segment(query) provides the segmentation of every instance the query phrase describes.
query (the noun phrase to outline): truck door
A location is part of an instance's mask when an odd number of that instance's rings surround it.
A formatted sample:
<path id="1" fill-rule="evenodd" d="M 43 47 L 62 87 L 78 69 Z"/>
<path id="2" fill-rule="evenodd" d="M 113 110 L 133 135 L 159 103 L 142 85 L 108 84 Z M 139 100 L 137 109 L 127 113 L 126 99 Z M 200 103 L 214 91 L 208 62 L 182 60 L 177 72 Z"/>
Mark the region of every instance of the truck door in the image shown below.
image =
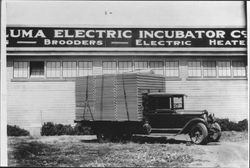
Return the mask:
<path id="1" fill-rule="evenodd" d="M 173 124 L 176 122 L 176 117 L 174 111 L 173 109 L 172 111 L 172 99 L 169 97 L 152 97 L 148 99 L 148 106 L 149 106 L 148 110 L 145 114 L 152 128 L 172 128 L 176 125 Z"/>

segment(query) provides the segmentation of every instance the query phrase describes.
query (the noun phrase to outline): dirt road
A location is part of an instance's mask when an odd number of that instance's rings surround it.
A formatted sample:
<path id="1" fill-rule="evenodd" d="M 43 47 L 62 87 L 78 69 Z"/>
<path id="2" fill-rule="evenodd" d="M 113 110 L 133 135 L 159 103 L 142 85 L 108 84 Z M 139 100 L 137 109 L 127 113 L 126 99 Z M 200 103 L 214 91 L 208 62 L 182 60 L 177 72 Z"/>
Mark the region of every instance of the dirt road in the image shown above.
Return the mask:
<path id="1" fill-rule="evenodd" d="M 202 150 L 202 154 L 197 152 L 198 153 L 193 153 L 194 162 L 190 163 L 188 167 L 219 167 L 224 168 L 222 167 L 229 168 L 248 168 L 248 158 L 249 160 L 248 151 L 248 141 L 245 136 L 244 134 L 241 134 L 233 132 L 226 132 L 223 136 L 220 142 L 211 142 L 206 145 L 202 145 L 202 146 L 197 145 L 197 149 Z M 189 138 L 185 136 L 180 135 L 175 137 L 170 136 L 169 139 L 174 138 L 175 140 L 182 141 L 187 141 Z"/>
<path id="2" fill-rule="evenodd" d="M 118 167 L 122 166 L 143 167 L 153 166 L 156 167 L 191 167 L 236 168 L 248 168 L 248 133 L 232 132 L 223 132 L 221 141 L 216 143 L 210 143 L 206 145 L 195 145 L 188 143 L 188 137 L 182 136 L 178 136 L 168 137 L 166 141 L 162 141 L 154 138 L 141 138 L 140 141 L 130 142 L 125 144 L 121 143 L 106 143 L 100 144 L 96 142 L 96 136 L 57 136 L 47 137 L 45 136 L 36 138 L 28 137 L 9 137 L 8 145 L 9 157 L 9 166 L 74 166 L 78 167 L 85 166 L 101 166 Z"/>
<path id="3" fill-rule="evenodd" d="M 211 143 L 205 146 L 202 146 L 203 151 L 204 149 L 204 154 L 202 155 L 195 155 L 194 158 L 195 162 L 193 162 L 188 166 L 193 167 L 216 167 L 237 168 L 248 168 L 248 146 L 247 142 L 241 142 L 237 143 L 233 142 L 221 142 L 217 143 Z"/>
<path id="4" fill-rule="evenodd" d="M 202 145 L 202 146 L 197 145 L 197 149 L 198 148 L 203 151 L 202 154 L 198 153 L 193 153 L 194 162 L 190 163 L 188 167 L 206 167 L 237 168 L 248 168 L 248 158 L 249 160 L 248 151 L 249 151 L 248 146 L 247 134 L 234 132 L 223 132 L 222 138 L 221 138 L 220 142 L 211 142 L 206 145 Z M 188 140 L 188 137 L 184 136 L 178 136 L 173 139 L 180 140 Z"/>

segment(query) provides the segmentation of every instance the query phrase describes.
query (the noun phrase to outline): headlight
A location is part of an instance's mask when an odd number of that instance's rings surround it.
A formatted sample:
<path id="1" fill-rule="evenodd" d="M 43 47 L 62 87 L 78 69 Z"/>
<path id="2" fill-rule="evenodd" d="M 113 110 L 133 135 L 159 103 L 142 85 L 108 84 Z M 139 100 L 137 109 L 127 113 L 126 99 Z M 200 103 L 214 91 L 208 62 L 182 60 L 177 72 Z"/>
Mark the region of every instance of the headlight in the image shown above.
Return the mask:
<path id="1" fill-rule="evenodd" d="M 203 117 L 206 122 L 208 121 L 207 114 L 203 114 Z"/>

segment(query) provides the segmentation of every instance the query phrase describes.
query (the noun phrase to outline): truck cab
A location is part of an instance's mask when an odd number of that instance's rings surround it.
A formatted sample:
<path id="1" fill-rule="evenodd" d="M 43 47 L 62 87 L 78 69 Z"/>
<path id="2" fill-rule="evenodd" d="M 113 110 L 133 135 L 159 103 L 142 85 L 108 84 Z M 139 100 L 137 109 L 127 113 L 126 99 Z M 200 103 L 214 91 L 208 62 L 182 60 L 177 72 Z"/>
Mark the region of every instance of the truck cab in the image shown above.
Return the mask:
<path id="1" fill-rule="evenodd" d="M 189 134 L 191 139 L 195 143 L 200 144 L 204 144 L 208 141 L 218 141 L 221 135 L 220 130 L 220 126 L 216 123 L 213 114 L 208 114 L 207 110 L 184 110 L 184 98 L 188 96 L 181 94 L 172 94 L 160 92 L 155 93 L 148 93 L 143 95 L 143 112 L 145 123 L 144 127 L 146 128 L 148 134 L 157 133 L 168 133 L 185 134 Z"/>

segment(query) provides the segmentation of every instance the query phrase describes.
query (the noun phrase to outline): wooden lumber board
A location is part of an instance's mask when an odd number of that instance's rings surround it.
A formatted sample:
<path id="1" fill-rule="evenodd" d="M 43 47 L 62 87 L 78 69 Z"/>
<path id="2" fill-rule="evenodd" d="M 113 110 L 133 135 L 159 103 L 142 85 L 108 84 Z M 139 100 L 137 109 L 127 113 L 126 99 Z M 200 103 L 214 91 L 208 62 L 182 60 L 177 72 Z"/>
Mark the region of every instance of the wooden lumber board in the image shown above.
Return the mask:
<path id="1" fill-rule="evenodd" d="M 121 121 L 138 121 L 137 112 L 137 97 L 136 78 L 136 74 L 126 74 L 122 75 L 118 75 L 117 78 L 117 92 L 116 103 L 118 120 Z"/>
<path id="2" fill-rule="evenodd" d="M 82 119 L 88 120 L 92 120 L 92 117 L 90 113 L 89 108 L 87 108 L 85 109 L 85 113 L 84 115 L 84 110 L 85 102 L 84 104 L 86 97 L 86 89 L 88 89 L 88 100 L 90 108 L 91 111 L 94 118 L 95 118 L 95 110 L 94 106 L 95 100 L 93 96 L 93 89 L 94 91 L 93 84 L 93 77 L 88 77 L 88 81 L 87 78 L 79 78 L 76 82 L 75 88 L 76 88 L 75 94 L 76 96 L 76 120 L 84 120 Z"/>
<path id="3" fill-rule="evenodd" d="M 100 119 L 101 120 L 114 120 L 114 113 L 113 88 L 113 82 L 112 80 L 113 76 L 101 77 L 103 76 L 99 76 L 95 77 L 89 78 L 92 83 L 95 82 L 95 84 L 91 84 L 91 88 L 92 92 L 90 90 L 89 93 L 89 98 L 93 98 L 88 100 L 91 107 L 93 109 L 92 113 L 94 113 L 94 119 L 96 120 Z M 81 79 L 80 79 L 78 83 L 77 81 L 76 88 L 79 87 L 82 89 L 78 89 L 80 93 L 81 94 L 76 94 L 77 96 L 76 100 L 77 104 L 82 106 L 85 99 L 85 94 L 87 85 L 86 81 L 87 79 L 86 77 Z M 88 115 L 84 118 L 88 118 L 91 116 L 89 115 Z M 95 96 L 94 94 L 95 91 Z M 95 102 L 90 102 L 93 101 Z"/>
<path id="4" fill-rule="evenodd" d="M 76 114 L 75 119 L 78 121 L 85 120 L 83 119 L 88 120 L 92 120 L 92 117 L 90 113 L 88 112 L 90 111 L 86 111 L 85 114 L 86 115 L 82 115 L 84 114 L 84 108 L 82 107 L 76 107 Z M 95 112 L 92 112 L 93 117 L 96 118 L 97 117 Z M 90 109 L 94 111 L 93 107 Z"/>
<path id="5" fill-rule="evenodd" d="M 85 99 L 86 93 L 86 87 L 90 88 L 89 89 L 88 98 L 95 120 L 114 120 L 118 121 L 127 120 L 129 115 L 129 120 L 133 121 L 142 120 L 142 113 L 141 106 L 142 102 L 141 93 L 139 90 L 150 90 L 150 92 L 161 90 L 164 90 L 165 84 L 162 76 L 158 76 L 147 74 L 127 73 L 129 74 L 108 75 L 100 76 L 102 75 L 94 76 L 88 78 L 88 83 L 86 83 L 86 77 L 79 79 L 76 83 L 76 107 L 83 107 Z M 78 108 L 76 111 L 76 118 L 79 117 L 81 118 L 80 113 Z M 88 113 L 84 118 L 89 118 L 91 117 Z M 125 92 L 126 96 L 124 96 L 124 88 Z"/>
<path id="6" fill-rule="evenodd" d="M 97 120 L 111 120 L 111 121 L 115 120 L 115 107 L 114 96 L 115 92 L 114 87 L 114 82 L 115 76 L 113 75 L 106 75 L 102 76 L 99 76 L 96 81 L 97 81 L 96 88 L 96 110 L 98 115 Z"/>
<path id="7" fill-rule="evenodd" d="M 143 91 L 146 92 L 157 92 L 159 91 L 164 92 L 165 90 L 165 78 L 162 76 L 161 75 L 159 76 L 147 74 L 138 74 L 137 77 L 137 97 L 137 104 L 138 104 L 137 108 L 138 120 L 142 120 L 143 118 L 143 114 L 142 105 L 143 107 L 142 100 L 142 95 Z"/>
<path id="8" fill-rule="evenodd" d="M 92 118 L 90 112 L 88 108 L 85 109 L 85 116 L 84 113 L 84 109 L 86 96 L 86 91 L 88 88 L 88 102 L 93 116 L 95 119 L 95 109 L 94 105 L 95 103 L 95 99 L 93 94 L 94 88 L 94 80 L 92 76 L 87 77 L 83 77 L 77 78 L 75 85 L 76 93 L 75 92 L 76 98 L 76 120 L 82 119 L 91 120 L 92 120 Z M 82 116 L 84 115 L 84 117 Z"/>

